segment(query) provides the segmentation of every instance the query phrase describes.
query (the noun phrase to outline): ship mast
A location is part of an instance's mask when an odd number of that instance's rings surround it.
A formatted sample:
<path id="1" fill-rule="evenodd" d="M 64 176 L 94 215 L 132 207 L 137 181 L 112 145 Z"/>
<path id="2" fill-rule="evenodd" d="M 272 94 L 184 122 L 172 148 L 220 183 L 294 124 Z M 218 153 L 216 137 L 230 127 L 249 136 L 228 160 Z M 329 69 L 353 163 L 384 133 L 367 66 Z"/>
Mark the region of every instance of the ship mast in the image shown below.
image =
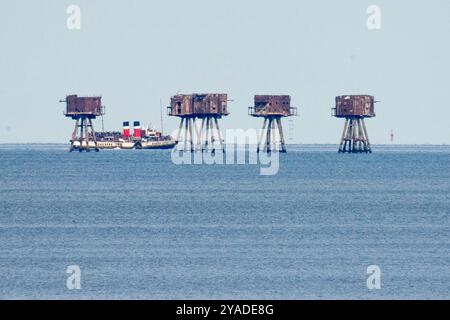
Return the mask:
<path id="1" fill-rule="evenodd" d="M 160 114 L 161 130 L 161 135 L 163 135 L 163 113 L 162 109 L 163 111 L 162 104 L 162 99 L 160 99 Z"/>

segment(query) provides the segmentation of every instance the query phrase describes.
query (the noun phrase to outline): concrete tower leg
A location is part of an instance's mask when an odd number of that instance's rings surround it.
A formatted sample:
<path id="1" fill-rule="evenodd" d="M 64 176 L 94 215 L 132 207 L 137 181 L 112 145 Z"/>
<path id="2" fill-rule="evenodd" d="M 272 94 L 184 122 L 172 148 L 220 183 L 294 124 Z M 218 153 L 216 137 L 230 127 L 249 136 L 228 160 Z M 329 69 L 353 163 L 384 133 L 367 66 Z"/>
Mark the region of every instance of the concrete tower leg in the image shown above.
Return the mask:
<path id="1" fill-rule="evenodd" d="M 365 125 L 364 119 L 362 118 L 352 119 L 354 118 L 346 118 L 346 119 L 339 149 L 339 153 L 372 153 L 370 143 Z"/>
<path id="2" fill-rule="evenodd" d="M 369 139 L 367 132 L 367 130 L 364 119 L 361 119 L 361 120 L 363 127 L 363 131 L 365 136 L 365 140 L 367 145 L 367 153 L 372 153 L 372 151 Z"/>
<path id="3" fill-rule="evenodd" d="M 98 148 L 96 135 L 94 127 L 92 121 L 93 120 L 89 118 L 88 121 L 89 119 L 89 124 L 91 131 L 92 136 L 94 144 L 94 148 L 96 152 L 99 152 L 99 148 Z"/>
<path id="4" fill-rule="evenodd" d="M 223 141 L 219 125 L 217 117 L 214 117 L 214 120 L 217 131 L 219 142 L 220 145 L 222 149 L 222 152 L 225 152 L 226 145 L 225 147 L 224 142 L 225 141 Z"/>
<path id="5" fill-rule="evenodd" d="M 271 134 L 272 132 L 272 151 L 278 151 L 277 139 L 276 134 L 276 120 L 274 117 L 272 120 Z"/>
<path id="6" fill-rule="evenodd" d="M 347 144 L 346 141 L 348 127 L 349 119 L 346 119 L 345 122 L 343 131 L 339 148 L 339 153 L 343 153 L 345 152 L 346 144 Z"/>
<path id="7" fill-rule="evenodd" d="M 194 122 L 193 118 L 189 118 L 188 120 L 189 124 L 189 129 L 190 147 L 190 151 L 193 152 L 194 150 L 194 141 L 193 130 Z"/>
<path id="8" fill-rule="evenodd" d="M 205 142 L 204 147 L 202 151 L 208 151 L 208 148 L 210 136 L 210 119 L 208 116 L 206 119 L 206 129 Z"/>
<path id="9" fill-rule="evenodd" d="M 72 134 L 71 144 L 70 151 L 70 152 L 74 151 L 74 142 L 77 141 L 78 131 L 80 120 L 81 119 L 77 118 L 76 121 L 74 130 Z"/>
<path id="10" fill-rule="evenodd" d="M 202 139 L 204 123 L 204 118 L 202 118 L 200 129 L 199 126 L 198 128 L 197 121 L 195 121 L 195 126 L 197 138 L 197 141 L 195 150 L 201 150 L 202 146 Z"/>
<path id="11" fill-rule="evenodd" d="M 257 153 L 261 152 L 260 151 L 260 147 L 263 141 L 263 138 L 266 131 L 266 127 L 268 120 L 267 118 L 264 118 L 264 122 L 263 125 L 262 130 L 258 139 L 257 144 Z"/>
<path id="12" fill-rule="evenodd" d="M 271 131 L 273 118 L 269 118 L 268 121 L 268 125 L 266 135 L 266 141 L 265 152 L 270 153 L 271 151 Z"/>
<path id="13" fill-rule="evenodd" d="M 184 136 L 183 151 L 186 151 L 187 149 L 188 132 L 189 123 L 189 119 L 187 118 L 185 119 Z"/>
<path id="14" fill-rule="evenodd" d="M 177 147 L 178 145 L 178 144 L 180 141 L 181 133 L 183 128 L 184 120 L 186 119 L 182 118 L 181 119 L 179 127 L 177 134 L 176 141 Z"/>
<path id="15" fill-rule="evenodd" d="M 280 140 L 281 149 L 280 152 L 285 153 L 287 152 L 284 136 L 283 129 L 281 121 L 281 118 L 278 118 L 276 119 L 279 132 Z"/>
<path id="16" fill-rule="evenodd" d="M 208 117 L 209 121 L 210 128 L 211 140 L 212 153 L 214 153 L 216 148 L 216 142 L 214 132 L 214 126 L 213 117 Z"/>

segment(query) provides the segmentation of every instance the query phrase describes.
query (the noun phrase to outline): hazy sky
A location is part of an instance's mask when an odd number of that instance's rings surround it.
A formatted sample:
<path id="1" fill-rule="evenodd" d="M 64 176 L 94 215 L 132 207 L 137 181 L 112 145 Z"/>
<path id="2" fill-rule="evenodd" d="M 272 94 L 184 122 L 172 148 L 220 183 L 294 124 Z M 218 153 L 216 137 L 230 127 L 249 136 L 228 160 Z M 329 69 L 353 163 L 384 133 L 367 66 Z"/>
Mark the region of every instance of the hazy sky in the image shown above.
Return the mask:
<path id="1" fill-rule="evenodd" d="M 336 95 L 361 93 L 373 95 L 382 102 L 376 105 L 377 118 L 366 120 L 372 143 L 389 143 L 390 130 L 394 129 L 397 143 L 450 143 L 450 42 L 450 0 L 419 1 L 343 0 L 312 1 L 286 0 L 163 0 L 159 1 L 57 0 L 0 0 L 0 143 L 17 142 L 68 142 L 74 123 L 63 117 L 64 105 L 57 102 L 71 92 L 81 95 L 102 94 L 107 113 L 104 118 L 106 129 L 120 129 L 123 120 L 151 122 L 159 127 L 161 98 L 165 107 L 174 93 L 223 92 L 229 94 L 231 115 L 223 119 L 222 128 L 260 128 L 261 120 L 247 116 L 247 109 L 253 102 L 253 94 L 290 94 L 294 105 L 299 107 L 299 116 L 284 123 L 290 143 L 338 143 L 344 123 L 342 119 L 331 118 L 331 110 Z M 81 30 L 68 30 L 66 8 L 72 3 L 81 7 Z M 381 8 L 381 30 L 367 30 L 367 6 L 374 4 Z M 165 132 L 177 128 L 178 119 L 165 116 Z M 96 120 L 97 129 L 101 129 L 101 121 Z"/>

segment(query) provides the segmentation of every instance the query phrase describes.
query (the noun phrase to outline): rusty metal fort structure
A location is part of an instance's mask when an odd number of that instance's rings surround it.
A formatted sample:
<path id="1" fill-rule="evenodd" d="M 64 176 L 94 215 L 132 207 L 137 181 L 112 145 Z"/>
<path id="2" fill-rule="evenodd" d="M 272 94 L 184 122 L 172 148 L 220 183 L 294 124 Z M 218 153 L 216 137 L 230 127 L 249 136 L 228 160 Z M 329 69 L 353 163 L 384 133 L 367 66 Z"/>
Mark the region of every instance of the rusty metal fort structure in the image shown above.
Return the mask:
<path id="1" fill-rule="evenodd" d="M 369 95 L 346 95 L 335 97 L 336 104 L 334 108 L 332 108 L 333 116 L 340 118 L 345 118 L 345 124 L 339 148 L 339 153 L 372 153 L 371 147 L 364 119 L 374 117 L 376 116 L 374 106 L 376 102 L 374 97 Z"/>
<path id="2" fill-rule="evenodd" d="M 184 144 L 182 150 L 191 152 L 197 150 L 214 152 L 218 143 L 224 152 L 224 146 L 218 120 L 225 116 L 229 115 L 227 107 L 228 101 L 227 94 L 214 93 L 212 94 L 179 94 L 172 97 L 170 106 L 168 108 L 168 115 L 178 117 L 181 119 L 176 140 L 178 145 L 180 141 L 180 137 L 183 137 Z M 197 139 L 194 142 L 194 132 Z"/>
<path id="3" fill-rule="evenodd" d="M 265 141 L 264 148 L 263 147 L 264 152 L 271 152 L 272 150 L 276 150 L 277 146 L 276 135 L 276 130 L 278 127 L 280 150 L 278 151 L 285 153 L 286 149 L 284 136 L 281 118 L 285 117 L 296 116 L 297 114 L 297 108 L 291 106 L 291 97 L 288 95 L 256 95 L 254 98 L 254 106 L 249 107 L 249 115 L 253 117 L 259 117 L 264 118 L 262 130 L 257 142 L 257 151 L 260 152 L 260 147 L 264 140 Z"/>
<path id="4" fill-rule="evenodd" d="M 104 114 L 104 108 L 102 104 L 100 96 L 86 97 L 79 97 L 76 95 L 68 95 L 64 100 L 59 100 L 66 103 L 66 108 L 64 115 L 76 121 L 74 130 L 72 135 L 70 151 L 77 150 L 81 152 L 86 151 L 88 152 L 92 150 L 99 151 L 97 145 L 96 136 L 92 121 L 95 118 Z"/>
<path id="5" fill-rule="evenodd" d="M 178 94 L 171 97 L 171 102 L 168 108 L 168 115 L 181 119 L 176 139 L 178 150 L 189 151 L 193 152 L 197 150 L 214 152 L 219 146 L 225 151 L 224 143 L 219 126 L 219 120 L 223 117 L 229 115 L 228 108 L 228 95 L 221 93 L 195 94 Z M 335 97 L 335 105 L 332 111 L 334 117 L 346 119 L 339 147 L 339 153 L 372 153 L 371 147 L 364 119 L 375 117 L 375 97 L 370 95 L 343 95 Z M 259 153 L 262 145 L 265 153 L 275 151 L 286 152 L 285 140 L 281 121 L 283 117 L 297 116 L 297 109 L 291 105 L 291 97 L 287 95 L 254 95 L 254 105 L 247 109 L 250 116 L 264 119 L 262 129 L 257 139 L 257 149 Z M 66 103 L 65 116 L 75 120 L 75 127 L 72 134 L 70 151 L 98 151 L 102 144 L 101 140 L 98 143 L 92 120 L 105 114 L 101 96 L 87 96 L 83 97 L 73 94 L 60 101 Z M 140 123 L 136 121 L 134 125 L 134 134 L 132 139 L 130 129 L 130 122 L 124 122 L 123 140 L 127 142 L 132 142 L 141 139 L 141 130 Z"/>

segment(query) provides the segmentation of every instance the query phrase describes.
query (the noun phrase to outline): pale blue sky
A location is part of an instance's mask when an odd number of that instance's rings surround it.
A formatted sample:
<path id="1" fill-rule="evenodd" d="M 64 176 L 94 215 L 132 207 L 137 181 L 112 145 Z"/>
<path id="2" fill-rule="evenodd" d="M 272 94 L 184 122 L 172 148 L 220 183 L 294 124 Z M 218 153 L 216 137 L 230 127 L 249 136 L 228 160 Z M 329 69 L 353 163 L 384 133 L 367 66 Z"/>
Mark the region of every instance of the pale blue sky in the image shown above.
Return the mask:
<path id="1" fill-rule="evenodd" d="M 450 143 L 450 104 L 449 100 L 450 50 L 450 1 L 322 0 L 317 1 L 279 0 L 183 0 L 139 1 L 75 0 L 69 1 L 45 0 L 2 0 L 0 6 L 0 143 L 17 142 L 67 142 L 73 127 L 72 121 L 63 117 L 63 105 L 57 101 L 70 93 L 84 95 L 101 94 L 107 109 L 105 124 L 107 129 L 120 129 L 123 120 L 159 123 L 159 100 L 168 105 L 170 96 L 178 92 L 227 92 L 232 100 L 229 107 L 231 115 L 222 121 L 222 128 L 260 128 L 261 120 L 247 117 L 247 107 L 253 103 L 253 94 L 290 94 L 295 105 L 299 107 L 299 117 L 293 119 L 292 143 L 338 143 L 344 120 L 330 117 L 335 95 L 365 93 L 374 95 L 382 102 L 376 106 L 377 117 L 367 121 L 370 136 L 373 143 L 388 143 L 391 129 L 395 131 L 397 143 Z M 69 4 L 80 5 L 82 13 L 82 27 L 79 32 L 66 29 L 66 9 Z M 382 30 L 370 31 L 366 28 L 367 7 L 372 4 L 380 5 L 382 12 Z M 176 128 L 178 119 L 165 117 L 166 132 Z"/>

